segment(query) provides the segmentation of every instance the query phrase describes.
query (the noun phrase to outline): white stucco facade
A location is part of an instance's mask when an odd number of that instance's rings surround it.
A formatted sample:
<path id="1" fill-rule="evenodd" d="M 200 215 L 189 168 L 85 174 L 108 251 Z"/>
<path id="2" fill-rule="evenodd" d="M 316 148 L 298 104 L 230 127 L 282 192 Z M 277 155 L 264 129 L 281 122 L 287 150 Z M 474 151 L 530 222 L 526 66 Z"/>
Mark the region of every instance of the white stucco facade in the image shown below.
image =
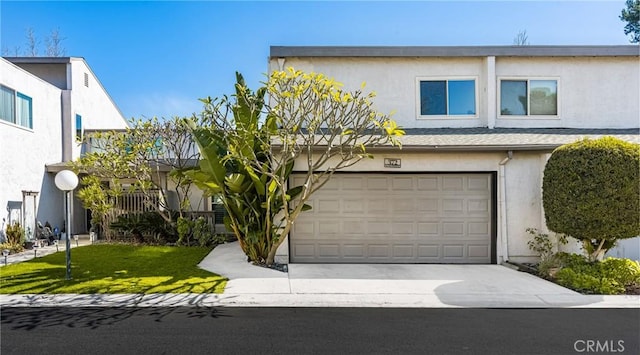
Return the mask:
<path id="1" fill-rule="evenodd" d="M 375 101 L 377 109 L 384 113 L 394 112 L 394 119 L 403 127 L 420 128 L 507 127 L 530 128 L 633 128 L 638 126 L 640 87 L 640 66 L 637 57 L 488 57 L 367 58 L 285 58 L 283 67 L 291 67 L 308 72 L 316 72 L 328 75 L 343 83 L 346 90 L 357 90 L 365 81 L 367 90 L 375 91 L 377 95 Z M 550 79 L 558 81 L 558 114 L 552 117 L 545 116 L 513 117 L 500 115 L 499 104 L 499 82 L 504 79 Z M 423 80 L 472 79 L 476 81 L 477 114 L 465 118 L 439 117 L 421 117 L 419 113 L 419 92 L 418 81 Z M 279 69 L 279 61 L 271 60 L 270 71 Z"/>
<path id="2" fill-rule="evenodd" d="M 30 98 L 32 106 L 32 127 L 26 127 L 0 119 L 0 126 L 0 204 L 2 208 L 3 228 L 11 221 L 17 220 L 33 231 L 36 219 L 43 224 L 48 221 L 53 227 L 57 226 L 62 230 L 64 218 L 63 193 L 54 186 L 54 173 L 46 172 L 46 166 L 66 162 L 79 157 L 81 145 L 76 140 L 76 114 L 81 115 L 82 130 L 87 128 L 114 129 L 126 127 L 126 121 L 90 69 L 83 58 L 1 58 L 0 63 L 0 86 Z M 77 201 L 73 205 L 74 212 L 72 232 L 86 232 L 85 212 Z M 84 86 L 86 73 L 89 86 Z"/>
<path id="3" fill-rule="evenodd" d="M 532 227 L 547 233 L 542 202 L 542 181 L 546 162 L 555 147 L 586 137 L 612 135 L 638 143 L 640 122 L 640 78 L 639 51 L 637 46 L 570 47 L 542 47 L 522 49 L 515 47 L 374 47 L 272 47 L 268 70 L 280 70 L 290 67 L 307 72 L 322 73 L 344 84 L 344 90 L 358 90 L 365 81 L 365 91 L 376 91 L 374 102 L 377 110 L 384 113 L 394 112 L 393 119 L 409 133 L 404 139 L 408 149 L 376 151 L 374 160 L 365 160 L 346 170 L 368 173 L 407 174 L 424 173 L 490 173 L 494 182 L 494 250 L 497 264 L 506 260 L 522 262 L 537 259 L 527 245 L 531 237 L 525 230 Z M 420 83 L 424 80 L 474 80 L 475 113 L 463 116 L 427 116 L 421 114 Z M 551 115 L 501 115 L 501 84 L 503 80 L 527 81 L 550 80 L 557 86 L 556 114 Z M 636 238 L 622 243 L 610 255 L 638 258 Z M 291 241 L 279 248 L 279 261 L 289 260 Z M 401 159 L 401 168 L 384 168 L 384 158 Z M 304 170 L 305 165 L 302 161 L 295 169 Z"/>

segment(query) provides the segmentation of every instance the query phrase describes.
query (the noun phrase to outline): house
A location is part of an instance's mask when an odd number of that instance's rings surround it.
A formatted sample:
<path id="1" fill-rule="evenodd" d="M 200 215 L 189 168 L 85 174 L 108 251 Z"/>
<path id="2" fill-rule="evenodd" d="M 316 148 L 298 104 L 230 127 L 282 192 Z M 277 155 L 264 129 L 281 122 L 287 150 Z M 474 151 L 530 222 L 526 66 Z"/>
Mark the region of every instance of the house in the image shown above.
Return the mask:
<path id="1" fill-rule="evenodd" d="M 77 57 L 6 57 L 0 59 L 0 159 L 0 205 L 2 209 L 2 230 L 9 222 L 20 221 L 26 229 L 28 238 L 33 238 L 37 220 L 43 224 L 47 221 L 54 227 L 64 228 L 64 195 L 54 184 L 55 173 L 64 169 L 67 162 L 77 158 L 82 154 L 81 140 L 85 130 L 121 129 L 127 127 L 126 120 L 84 59 Z M 72 204 L 72 234 L 87 232 L 86 212 L 75 198 Z"/>
<path id="2" fill-rule="evenodd" d="M 500 263 L 508 260 L 522 262 L 534 260 L 536 256 L 527 246 L 529 227 L 546 231 L 542 199 L 542 178 L 546 161 L 555 147 L 587 137 L 614 136 L 627 141 L 640 143 L 640 64 L 640 46 L 492 46 L 470 47 L 305 47 L 271 46 L 268 71 L 282 70 L 287 67 L 322 73 L 343 83 L 346 90 L 358 90 L 362 82 L 377 93 L 375 104 L 379 112 L 395 112 L 393 117 L 406 132 L 402 150 L 379 148 L 372 151 L 376 156 L 335 175 L 331 181 L 311 198 L 313 209 L 298 218 L 288 240 L 278 251 L 278 261 L 299 263 Z M 636 237 L 627 248 L 633 250 Z"/>

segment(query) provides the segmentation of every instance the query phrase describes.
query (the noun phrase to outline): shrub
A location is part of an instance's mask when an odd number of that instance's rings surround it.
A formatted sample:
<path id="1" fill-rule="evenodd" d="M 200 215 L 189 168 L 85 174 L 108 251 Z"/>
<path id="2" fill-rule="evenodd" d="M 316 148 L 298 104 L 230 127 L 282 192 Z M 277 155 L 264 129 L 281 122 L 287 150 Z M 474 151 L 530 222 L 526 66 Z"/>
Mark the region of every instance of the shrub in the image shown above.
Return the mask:
<path id="1" fill-rule="evenodd" d="M 626 142 L 612 137 L 605 137 L 597 140 L 586 139 L 559 147 L 552 154 L 546 165 L 543 180 L 543 203 L 547 225 L 550 230 L 568 235 L 580 240 L 593 261 L 614 245 L 617 239 L 630 238 L 640 234 L 640 201 L 638 197 L 640 193 L 640 145 Z"/>
<path id="2" fill-rule="evenodd" d="M 15 222 L 7 225 L 5 235 L 6 233 L 6 240 L 8 244 L 14 245 L 19 244 L 17 245 L 22 245 L 25 240 L 25 231 L 19 222 Z"/>
<path id="3" fill-rule="evenodd" d="M 555 253 L 557 249 L 557 245 L 562 244 L 566 244 L 567 242 L 566 236 L 562 234 L 556 234 L 555 238 L 551 238 L 548 234 L 539 232 L 536 228 L 527 228 L 526 231 L 532 235 L 533 239 L 528 241 L 527 245 L 532 251 L 536 252 L 541 259 L 541 262 L 545 262 L 552 257 Z"/>
<path id="4" fill-rule="evenodd" d="M 130 213 L 119 216 L 115 222 L 111 223 L 110 227 L 118 231 L 122 232 L 126 235 L 133 238 L 136 243 L 146 243 L 163 244 L 169 242 L 174 242 L 176 233 L 175 228 L 161 216 L 157 213 L 153 212 L 146 212 L 142 213 Z"/>
<path id="5" fill-rule="evenodd" d="M 563 253 L 559 253 L 554 256 L 554 260 L 561 269 L 555 275 L 555 279 L 557 283 L 583 293 L 604 294 L 622 294 L 628 289 L 632 289 L 640 284 L 640 263 L 628 259 L 616 258 L 608 258 L 603 261 L 590 261 L 582 255 Z"/>
<path id="6" fill-rule="evenodd" d="M 22 243 L 16 244 L 14 244 L 6 242 L 7 243 L 1 243 L 0 246 L 0 251 L 5 250 L 9 250 L 9 253 L 12 254 L 20 253 L 20 252 L 24 251 L 24 247 Z"/>
<path id="7" fill-rule="evenodd" d="M 615 279 L 624 286 L 631 286 L 635 284 L 640 284 L 640 265 L 638 262 L 629 259 L 615 258 L 610 257 L 604 260 L 601 264 L 602 272 L 605 277 Z"/>
<path id="8" fill-rule="evenodd" d="M 601 277 L 598 277 L 599 275 L 589 272 L 578 272 L 570 268 L 563 268 L 556 273 L 556 279 L 559 284 L 580 292 L 592 294 L 619 294 L 624 293 L 625 288 L 613 279 Z"/>

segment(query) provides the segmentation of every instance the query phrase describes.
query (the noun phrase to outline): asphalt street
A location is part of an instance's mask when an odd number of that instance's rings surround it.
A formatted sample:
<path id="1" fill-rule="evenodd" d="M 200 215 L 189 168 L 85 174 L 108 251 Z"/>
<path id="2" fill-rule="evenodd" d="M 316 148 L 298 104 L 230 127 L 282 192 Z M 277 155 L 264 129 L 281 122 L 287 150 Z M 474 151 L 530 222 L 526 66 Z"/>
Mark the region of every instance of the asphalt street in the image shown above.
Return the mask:
<path id="1" fill-rule="evenodd" d="M 604 353 L 640 354 L 640 309 L 432 309 L 348 308 L 210 308 L 186 307 L 160 308 L 105 308 L 101 307 L 11 308 L 1 308 L 1 354 L 246 354 L 254 353 L 271 354 L 556 354 Z"/>

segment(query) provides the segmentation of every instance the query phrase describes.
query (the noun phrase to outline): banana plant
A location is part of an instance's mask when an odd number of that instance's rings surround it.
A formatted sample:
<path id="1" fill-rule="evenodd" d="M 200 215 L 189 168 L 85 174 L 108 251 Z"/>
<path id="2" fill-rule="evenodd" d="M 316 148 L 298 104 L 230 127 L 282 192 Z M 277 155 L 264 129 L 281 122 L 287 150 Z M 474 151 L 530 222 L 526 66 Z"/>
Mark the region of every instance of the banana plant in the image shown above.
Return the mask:
<path id="1" fill-rule="evenodd" d="M 219 196 L 227 212 L 224 220 L 226 228 L 234 233 L 249 260 L 256 263 L 272 263 L 269 257 L 279 245 L 278 241 L 285 236 L 283 232 L 283 220 L 277 216 L 290 206 L 281 199 L 284 186 L 281 182 L 287 181 L 293 169 L 293 160 L 274 172 L 269 158 L 272 154 L 270 140 L 276 128 L 272 119 L 268 118 L 264 122 L 260 122 L 266 89 L 262 88 L 254 93 L 248 89 L 241 74 L 237 73 L 236 91 L 233 102 L 227 98 L 217 102 L 204 98 L 205 114 L 211 116 L 211 125 L 198 127 L 191 119 L 188 123 L 191 133 L 201 152 L 201 159 L 197 167 L 184 172 L 201 190 L 212 196 Z M 293 200 L 304 190 L 301 186 L 286 189 L 287 200 Z M 229 111 L 233 115 L 231 120 L 226 115 Z M 306 204 L 304 210 L 311 209 Z"/>

